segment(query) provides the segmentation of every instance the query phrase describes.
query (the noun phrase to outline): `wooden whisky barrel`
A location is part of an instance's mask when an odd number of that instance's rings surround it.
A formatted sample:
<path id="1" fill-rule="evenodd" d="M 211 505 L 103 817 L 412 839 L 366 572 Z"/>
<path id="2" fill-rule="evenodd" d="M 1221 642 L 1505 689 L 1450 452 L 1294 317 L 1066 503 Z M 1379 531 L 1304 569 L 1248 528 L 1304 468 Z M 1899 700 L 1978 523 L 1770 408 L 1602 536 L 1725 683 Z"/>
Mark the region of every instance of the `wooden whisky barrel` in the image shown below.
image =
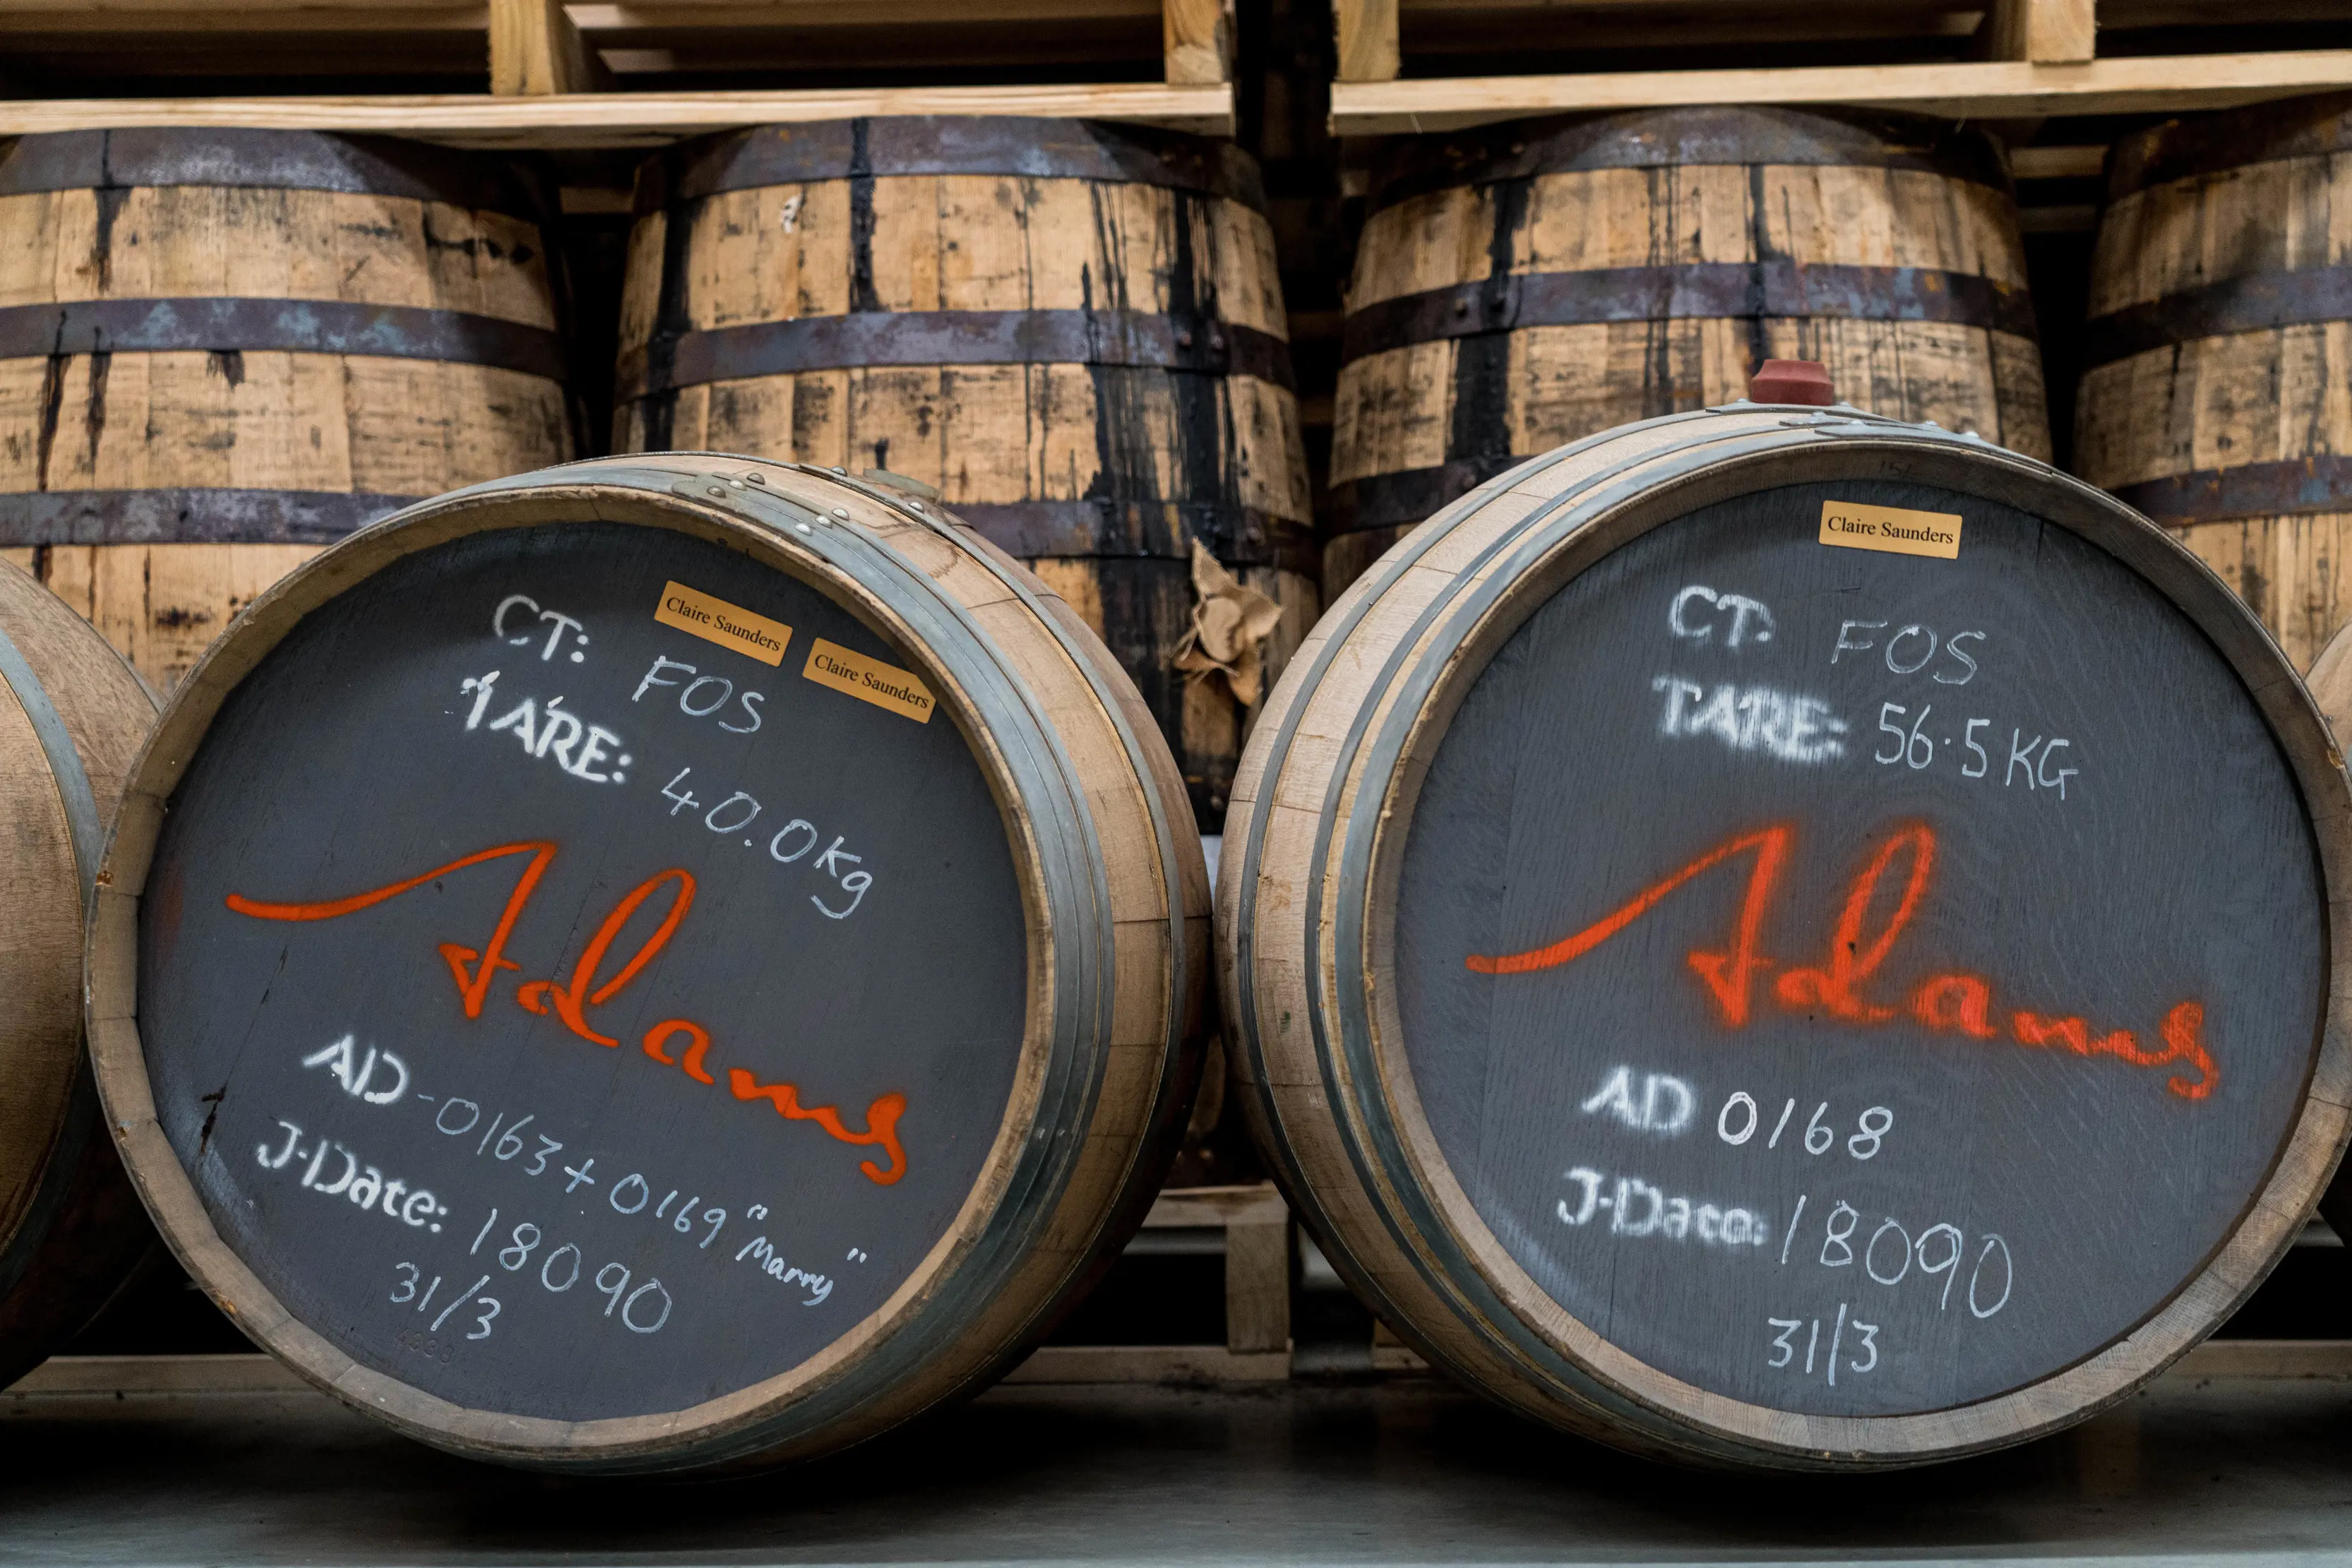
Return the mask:
<path id="1" fill-rule="evenodd" d="M 2077 398 L 2076 471 L 2168 528 L 2245 598 L 2300 668 L 2307 667 L 2352 612 L 2352 422 L 2338 391 L 2352 368 L 2352 273 L 2335 200 L 2348 189 L 2343 156 L 2352 150 L 2352 96 L 2338 94 L 2167 122 L 2121 141 L 2109 153 L 2107 198 L 2094 254 L 2084 371 Z"/>
<path id="2" fill-rule="evenodd" d="M 128 130 L 33 135 L 0 143 L 0 548 L 82 612 L 161 688 L 177 679 L 239 607 L 317 548 L 418 498 L 571 456 L 563 355 L 545 233 L 551 194 L 513 163 L 392 141 L 267 131 Z"/>
<path id="3" fill-rule="evenodd" d="M 1937 421 L 2042 458 L 2051 453 L 2037 340 L 2011 188 L 2000 152 L 1982 133 L 1915 118 L 1757 107 L 1708 107 L 1532 120 L 1403 141 L 1375 185 L 1349 287 L 1335 413 L 1324 591 L 1332 599 L 1412 525 L 1528 456 L 1623 423 L 1734 400 L 1767 358 L 1822 361 L 1849 401 L 1885 416 Z"/>
<path id="4" fill-rule="evenodd" d="M 648 1472 L 765 1462 L 836 1448 L 984 1383 L 1034 1343 L 1140 1222 L 1181 1134 L 1206 1027 L 1207 882 L 1179 779 L 1129 685 L 1063 603 L 969 528 L 905 492 L 744 458 L 669 455 L 586 462 L 467 489 L 404 511 L 299 569 L 248 608 L 176 692 L 132 776 L 92 932 L 94 1059 L 132 1178 L 190 1273 L 259 1342 L 322 1388 L 428 1442 L 478 1457 L 556 1469 Z"/>
<path id="5" fill-rule="evenodd" d="M 2337 737 L 2352 736 L 2352 628 L 2339 629 L 2311 664 L 2307 679 L 2309 692 Z M 2352 1161 L 2341 1163 L 2317 1206 L 2323 1219 L 2347 1245 L 2352 1245 Z"/>
<path id="6" fill-rule="evenodd" d="M 102 1125 L 83 1041 L 80 999 L 82 913 L 116 796 L 155 709 L 135 675 L 99 635 L 22 572 L 0 566 L 0 841 L 5 849 L 5 936 L 0 946 L 0 1387 L 15 1381 L 84 1323 L 124 1280 L 153 1239 Z"/>
<path id="7" fill-rule="evenodd" d="M 2319 713 L 2243 603 L 2168 536 L 2103 493 L 1982 440 L 1835 408 L 1750 405 L 1664 417 L 1576 443 L 1488 481 L 1425 524 L 1349 590 L 1298 653 L 1245 751 L 1220 862 L 1218 934 L 1230 1039 L 1269 1161 L 1339 1270 L 1410 1343 L 1516 1409 L 1637 1451 L 1701 1461 L 1828 1470 L 1919 1463 L 2022 1441 L 2123 1396 L 2222 1322 L 2293 1242 L 2346 1142 L 2345 942 L 2348 789 Z"/>
<path id="8" fill-rule="evenodd" d="M 861 120 L 755 129 L 689 144 L 646 163 L 640 175 L 620 339 L 616 449 L 706 448 L 911 476 L 1052 585 L 1119 657 L 1173 747 L 1205 831 L 1220 818 L 1247 718 L 1319 609 L 1305 464 L 1279 282 L 1255 163 L 1227 142 L 1124 126 L 1063 120 L 945 117 Z"/>

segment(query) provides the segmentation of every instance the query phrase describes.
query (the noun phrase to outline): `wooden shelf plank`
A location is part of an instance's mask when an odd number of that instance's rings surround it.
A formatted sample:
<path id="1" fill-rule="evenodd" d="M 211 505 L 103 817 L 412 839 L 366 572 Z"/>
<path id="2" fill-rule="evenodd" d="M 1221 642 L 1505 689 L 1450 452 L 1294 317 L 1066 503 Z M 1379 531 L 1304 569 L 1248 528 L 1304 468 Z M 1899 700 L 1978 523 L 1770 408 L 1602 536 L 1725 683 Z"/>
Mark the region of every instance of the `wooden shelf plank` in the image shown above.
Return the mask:
<path id="1" fill-rule="evenodd" d="M 686 136 L 758 124 L 876 116 L 1005 115 L 1116 120 L 1229 136 L 1234 122 L 1230 84 L 1116 84 L 706 92 L 584 93 L 526 97 L 478 95 L 53 99 L 0 99 L 0 135 L 132 127 L 285 129 L 395 134 L 452 145 L 485 148 L 618 147 L 656 145 Z"/>
<path id="2" fill-rule="evenodd" d="M 1733 103 L 1831 104 L 1884 108 L 1964 118 L 2184 111 L 2224 108 L 2287 96 L 2352 87 L 2352 49 L 2229 55 L 2124 57 L 2060 65 L 2004 61 L 1947 64 L 1495 77 L 1334 83 L 1330 120 L 1334 133 L 1342 136 L 1441 131 L 1528 116 L 1570 111 Z"/>

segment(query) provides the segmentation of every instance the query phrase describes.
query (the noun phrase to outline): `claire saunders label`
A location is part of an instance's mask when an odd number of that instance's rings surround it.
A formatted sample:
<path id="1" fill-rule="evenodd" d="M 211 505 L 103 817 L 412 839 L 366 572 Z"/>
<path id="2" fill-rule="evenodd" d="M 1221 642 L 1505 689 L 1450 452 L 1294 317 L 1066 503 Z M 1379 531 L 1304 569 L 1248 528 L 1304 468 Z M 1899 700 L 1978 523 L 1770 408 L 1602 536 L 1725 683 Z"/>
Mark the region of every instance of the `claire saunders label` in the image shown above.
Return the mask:
<path id="1" fill-rule="evenodd" d="M 1823 501 L 1819 535 L 1820 544 L 1949 559 L 1958 556 L 1963 519 L 1961 516 L 1831 500 Z"/>

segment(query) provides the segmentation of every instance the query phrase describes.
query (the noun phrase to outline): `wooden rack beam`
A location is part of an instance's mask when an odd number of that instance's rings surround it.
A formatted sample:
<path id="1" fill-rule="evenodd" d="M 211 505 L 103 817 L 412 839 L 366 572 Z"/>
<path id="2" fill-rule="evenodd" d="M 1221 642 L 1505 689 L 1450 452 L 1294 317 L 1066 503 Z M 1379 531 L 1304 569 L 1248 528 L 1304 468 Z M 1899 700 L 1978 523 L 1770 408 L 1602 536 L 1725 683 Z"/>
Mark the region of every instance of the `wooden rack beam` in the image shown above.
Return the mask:
<path id="1" fill-rule="evenodd" d="M 1994 0 L 1989 9 L 1987 30 L 1993 59 L 2042 63 L 2074 63 L 2093 60 L 2095 53 L 2095 0 Z"/>
<path id="2" fill-rule="evenodd" d="M 582 92 L 532 96 L 454 95 L 0 100 L 0 135 L 131 127 L 287 129 L 397 134 L 455 146 L 520 149 L 656 146 L 678 138 L 756 124 L 874 116 L 999 115 L 1107 119 L 1229 136 L 1234 124 L 1230 84 L 1115 84 L 709 92 Z"/>
<path id="3" fill-rule="evenodd" d="M 1576 111 L 1734 103 L 1852 105 L 1968 118 L 2008 118 L 2200 110 L 2352 87 L 2352 49 L 2251 54 L 2105 58 L 2073 64 L 1997 61 L 1951 64 L 1612 73 L 1338 82 L 1332 89 L 1330 125 L 1341 136 L 1442 131 L 1533 115 Z"/>

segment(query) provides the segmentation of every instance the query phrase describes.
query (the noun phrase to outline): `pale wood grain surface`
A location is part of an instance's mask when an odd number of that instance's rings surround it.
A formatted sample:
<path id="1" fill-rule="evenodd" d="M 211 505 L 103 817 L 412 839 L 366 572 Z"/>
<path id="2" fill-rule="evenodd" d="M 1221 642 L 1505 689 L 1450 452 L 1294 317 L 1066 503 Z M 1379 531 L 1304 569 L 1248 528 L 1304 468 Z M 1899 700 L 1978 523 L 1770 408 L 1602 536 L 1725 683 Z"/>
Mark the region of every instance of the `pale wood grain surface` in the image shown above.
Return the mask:
<path id="1" fill-rule="evenodd" d="M 1804 67 L 1769 70 L 1699 70 L 1336 82 L 1332 93 L 1331 126 L 1339 135 L 1376 135 L 1452 130 L 1526 116 L 1563 111 L 1723 103 L 1841 104 L 1968 117 L 2166 112 L 2222 108 L 2352 86 L 2352 51 L 2315 50 L 2257 54 L 2106 58 L 2081 64 L 2050 65 L 2007 61 L 1905 66 Z"/>
<path id="2" fill-rule="evenodd" d="M 0 135 L 137 126 L 287 129 L 397 134 L 456 146 L 506 148 L 656 146 L 684 136 L 766 123 L 833 120 L 860 116 L 997 114 L 1129 120 L 1214 134 L 1231 133 L 1234 95 L 1229 85 L 1120 84 L 547 95 L 533 98 L 461 95 L 0 100 Z"/>

